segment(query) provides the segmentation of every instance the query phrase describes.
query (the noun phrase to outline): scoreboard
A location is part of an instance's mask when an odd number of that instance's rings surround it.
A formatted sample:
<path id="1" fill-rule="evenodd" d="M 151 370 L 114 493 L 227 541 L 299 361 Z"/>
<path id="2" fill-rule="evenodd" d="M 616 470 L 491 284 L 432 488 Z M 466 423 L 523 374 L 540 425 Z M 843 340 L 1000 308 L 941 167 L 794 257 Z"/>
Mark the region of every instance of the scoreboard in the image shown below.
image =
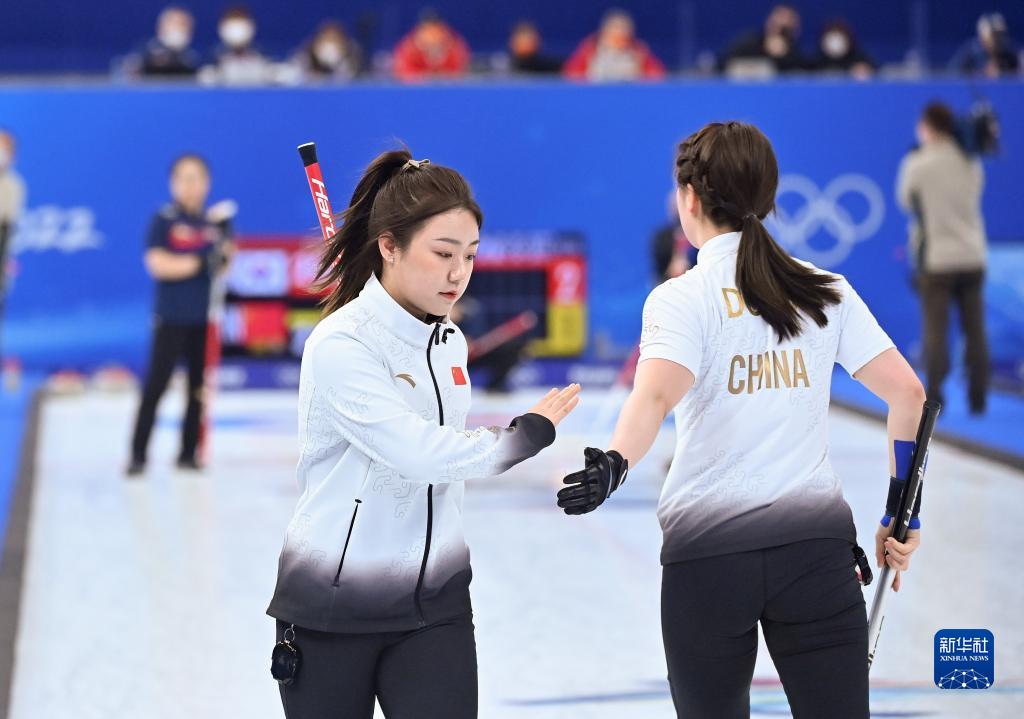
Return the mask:
<path id="1" fill-rule="evenodd" d="M 584 238 L 577 233 L 535 231 L 484 233 L 467 293 L 479 302 L 486 327 L 493 327 L 530 309 L 539 320 L 530 332 L 529 351 L 535 357 L 576 357 L 585 351 L 587 343 L 587 267 Z M 322 244 L 308 237 L 290 235 L 268 236 L 242 235 L 236 238 L 238 250 L 229 271 L 222 331 L 224 356 L 235 357 L 299 358 L 306 339 L 321 315 L 318 303 L 322 297 L 311 289 Z"/>
<path id="2" fill-rule="evenodd" d="M 568 357 L 580 355 L 586 349 L 587 329 L 586 299 L 587 295 L 586 261 L 583 238 L 574 233 L 524 232 L 487 234 L 483 235 L 468 291 L 481 305 L 489 327 L 493 327 L 527 310 L 531 310 L 539 317 L 529 345 L 530 353 L 536 357 Z"/>
<path id="3" fill-rule="evenodd" d="M 320 316 L 318 305 L 321 297 L 311 289 L 316 270 L 319 247 L 304 236 L 243 236 L 236 237 L 238 249 L 228 273 L 222 331 L 223 353 L 225 357 L 242 356 L 271 357 L 300 357 L 304 341 Z"/>

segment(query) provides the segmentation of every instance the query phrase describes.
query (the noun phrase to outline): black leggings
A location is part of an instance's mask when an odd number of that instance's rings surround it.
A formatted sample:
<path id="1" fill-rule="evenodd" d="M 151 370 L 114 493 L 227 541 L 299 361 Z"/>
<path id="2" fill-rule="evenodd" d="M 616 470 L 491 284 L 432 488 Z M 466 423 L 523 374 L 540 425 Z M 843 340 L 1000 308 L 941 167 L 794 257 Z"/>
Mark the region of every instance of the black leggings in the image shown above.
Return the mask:
<path id="1" fill-rule="evenodd" d="M 188 373 L 188 391 L 186 411 L 182 429 L 181 459 L 195 459 L 200 433 L 207 338 L 207 325 L 185 326 L 162 324 L 159 320 L 154 332 L 148 370 L 136 421 L 132 442 L 132 458 L 134 462 L 145 463 L 150 436 L 154 423 L 158 404 L 167 386 L 173 371 L 179 359 L 184 359 Z"/>
<path id="2" fill-rule="evenodd" d="M 302 653 L 301 667 L 293 684 L 279 687 L 287 719 L 372 719 L 375 696 L 388 719 L 475 719 L 477 715 L 477 667 L 474 628 L 471 617 L 466 616 L 412 631 L 368 634 L 347 634 L 320 632 L 296 627 L 294 642 Z M 277 637 L 279 642 L 289 624 L 277 621 Z"/>
<path id="3" fill-rule="evenodd" d="M 678 716 L 690 719 L 729 719 L 750 717 L 750 689 L 757 653 L 757 622 L 760 626 L 795 718 L 868 719 L 867 621 L 862 591 L 854 572 L 854 560 L 849 542 L 835 539 L 816 539 L 766 549 L 668 564 L 663 568 L 662 623 L 672 696 Z"/>

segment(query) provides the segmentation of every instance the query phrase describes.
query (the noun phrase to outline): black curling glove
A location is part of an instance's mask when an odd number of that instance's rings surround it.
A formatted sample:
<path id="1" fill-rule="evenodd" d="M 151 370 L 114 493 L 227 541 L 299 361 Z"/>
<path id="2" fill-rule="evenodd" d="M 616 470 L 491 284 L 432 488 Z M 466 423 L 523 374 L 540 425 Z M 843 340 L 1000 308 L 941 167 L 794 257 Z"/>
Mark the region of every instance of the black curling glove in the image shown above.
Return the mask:
<path id="1" fill-rule="evenodd" d="M 593 448 L 586 448 L 584 453 L 586 465 L 584 469 L 566 476 L 563 481 L 567 486 L 559 491 L 557 504 L 569 515 L 585 514 L 592 511 L 602 504 L 614 491 L 624 483 L 628 472 L 628 461 L 615 451 L 606 452 Z"/>

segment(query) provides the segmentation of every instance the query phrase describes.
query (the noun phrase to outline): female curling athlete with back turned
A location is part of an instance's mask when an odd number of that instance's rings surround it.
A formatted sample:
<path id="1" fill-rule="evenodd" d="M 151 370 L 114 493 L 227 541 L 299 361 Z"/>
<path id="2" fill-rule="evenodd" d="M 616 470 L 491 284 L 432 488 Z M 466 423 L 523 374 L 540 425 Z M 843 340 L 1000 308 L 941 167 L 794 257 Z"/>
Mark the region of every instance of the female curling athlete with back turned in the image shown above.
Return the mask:
<path id="1" fill-rule="evenodd" d="M 636 383 L 620 414 L 609 450 L 586 449 L 586 469 L 568 476 L 558 502 L 568 514 L 584 514 L 602 503 L 649 450 L 667 413 L 674 411 L 678 440 L 657 511 L 663 531 L 662 628 L 673 700 L 680 718 L 728 719 L 749 716 L 749 692 L 757 651 L 758 622 L 796 719 L 868 718 L 867 623 L 864 601 L 854 568 L 855 526 L 827 449 L 827 423 L 832 369 L 836 362 L 887 403 L 890 474 L 905 478 L 925 396 L 920 381 L 845 278 L 793 259 L 776 243 L 761 222 L 775 205 L 779 169 L 770 142 L 755 126 L 730 122 L 710 124 L 680 143 L 676 159 L 677 201 L 683 231 L 699 251 L 696 267 L 656 288 L 646 301 Z M 896 543 L 884 525 L 876 534 L 876 560 L 905 571 L 919 540 L 919 530 L 910 531 L 906 543 Z"/>

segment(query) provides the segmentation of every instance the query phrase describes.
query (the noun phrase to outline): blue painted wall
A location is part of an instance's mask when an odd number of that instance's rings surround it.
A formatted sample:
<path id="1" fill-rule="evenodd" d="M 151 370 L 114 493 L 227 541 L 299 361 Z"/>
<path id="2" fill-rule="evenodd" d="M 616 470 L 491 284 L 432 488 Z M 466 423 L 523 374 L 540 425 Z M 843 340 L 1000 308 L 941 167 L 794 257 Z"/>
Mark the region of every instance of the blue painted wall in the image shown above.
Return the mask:
<path id="1" fill-rule="evenodd" d="M 8 307 L 4 347 L 32 367 L 93 366 L 114 360 L 138 368 L 145 359 L 151 287 L 141 262 L 144 229 L 152 213 L 166 200 L 167 165 L 178 152 L 195 149 L 209 157 L 214 175 L 212 199 L 234 197 L 242 205 L 237 227 L 249 234 L 300 233 L 314 227 L 310 204 L 295 145 L 316 139 L 335 206 L 342 206 L 362 168 L 378 152 L 404 140 L 416 155 L 459 168 L 471 181 L 487 216 L 485 229 L 582 231 L 590 244 L 590 333 L 624 349 L 638 339 L 642 304 L 650 283 L 648 248 L 651 232 L 664 221 L 675 142 L 711 119 L 737 118 L 758 123 L 774 142 L 786 183 L 802 192 L 786 194 L 781 203 L 792 216 L 806 211 L 810 200 L 820 215 L 792 251 L 847 274 L 900 346 L 912 351 L 919 335 L 916 304 L 908 286 L 903 252 L 907 221 L 893 201 L 896 166 L 911 143 L 914 120 L 925 102 L 937 96 L 964 110 L 970 103 L 971 87 L 957 82 L 918 84 L 791 81 L 771 84 L 687 83 L 605 87 L 552 84 L 268 90 L 6 88 L 0 92 L 0 118 L 20 136 L 19 169 L 28 183 L 30 212 L 19 237 L 15 276 Z M 986 217 L 993 242 L 1021 240 L 1019 189 L 1024 183 L 1024 122 L 1024 86 L 1004 81 L 982 86 L 1004 120 L 1004 157 L 987 161 Z M 837 178 L 853 191 L 824 205 L 819 194 L 838 190 Z M 1019 346 L 994 350 L 1006 354 L 1024 355 Z M 877 227 L 864 225 L 873 203 Z"/>

